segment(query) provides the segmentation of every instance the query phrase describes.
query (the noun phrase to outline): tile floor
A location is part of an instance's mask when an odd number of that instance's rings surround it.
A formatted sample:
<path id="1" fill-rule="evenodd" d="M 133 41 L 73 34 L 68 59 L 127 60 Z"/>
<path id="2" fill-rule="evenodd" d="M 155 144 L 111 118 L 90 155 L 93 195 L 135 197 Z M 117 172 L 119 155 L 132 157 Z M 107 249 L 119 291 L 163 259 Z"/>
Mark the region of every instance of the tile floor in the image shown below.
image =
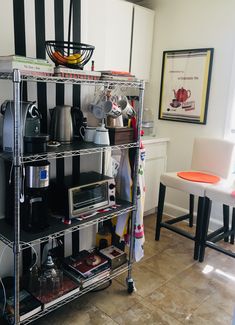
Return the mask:
<path id="1" fill-rule="evenodd" d="M 154 238 L 155 219 L 154 215 L 145 217 L 145 258 L 140 262 L 135 264 L 133 268 L 133 277 L 136 283 L 137 291 L 131 295 L 127 294 L 125 283 L 126 273 L 116 279 L 108 289 L 95 293 L 89 293 L 33 323 L 39 325 L 79 325 L 138 324 L 178 325 L 182 324 L 199 325 L 228 325 L 232 324 L 232 320 L 235 307 L 235 260 L 211 249 L 207 249 L 205 261 L 200 263 L 193 260 L 193 242 L 163 228 L 160 241 L 156 242 Z M 184 223 L 183 227 L 187 227 Z"/>

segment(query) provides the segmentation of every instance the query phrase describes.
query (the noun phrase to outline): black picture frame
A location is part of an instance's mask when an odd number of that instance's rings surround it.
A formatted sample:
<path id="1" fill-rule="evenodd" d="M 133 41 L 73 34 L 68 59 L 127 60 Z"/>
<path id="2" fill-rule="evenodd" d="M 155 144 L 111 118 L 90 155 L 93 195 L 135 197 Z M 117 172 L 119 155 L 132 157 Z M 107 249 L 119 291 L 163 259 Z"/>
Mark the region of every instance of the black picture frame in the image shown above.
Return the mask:
<path id="1" fill-rule="evenodd" d="M 201 48 L 199 49 L 171 50 L 163 52 L 162 67 L 161 82 L 159 108 L 159 113 L 158 118 L 161 120 L 175 121 L 199 124 L 206 124 L 211 77 L 214 49 L 212 48 Z"/>

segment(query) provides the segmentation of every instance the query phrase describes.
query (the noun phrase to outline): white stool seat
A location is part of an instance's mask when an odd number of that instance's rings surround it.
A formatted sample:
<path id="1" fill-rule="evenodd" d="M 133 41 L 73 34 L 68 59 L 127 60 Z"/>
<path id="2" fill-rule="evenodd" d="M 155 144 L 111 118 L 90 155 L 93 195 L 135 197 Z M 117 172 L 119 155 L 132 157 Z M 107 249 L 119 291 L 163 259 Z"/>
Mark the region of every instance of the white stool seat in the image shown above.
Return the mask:
<path id="1" fill-rule="evenodd" d="M 167 187 L 170 187 L 184 192 L 198 196 L 204 197 L 205 195 L 205 191 L 208 186 L 211 186 L 211 184 L 200 182 L 194 182 L 186 180 L 182 178 L 177 175 L 177 172 L 169 172 L 162 174 L 160 178 L 160 182 Z"/>
<path id="2" fill-rule="evenodd" d="M 235 207 L 235 196 L 233 196 L 231 195 L 234 190 L 235 192 L 235 187 L 233 187 L 229 184 L 230 185 L 225 184 L 221 185 L 221 184 L 216 185 L 209 187 L 207 187 L 205 194 L 205 196 L 209 198 L 211 201 L 215 202 L 219 202 L 232 207 Z"/>

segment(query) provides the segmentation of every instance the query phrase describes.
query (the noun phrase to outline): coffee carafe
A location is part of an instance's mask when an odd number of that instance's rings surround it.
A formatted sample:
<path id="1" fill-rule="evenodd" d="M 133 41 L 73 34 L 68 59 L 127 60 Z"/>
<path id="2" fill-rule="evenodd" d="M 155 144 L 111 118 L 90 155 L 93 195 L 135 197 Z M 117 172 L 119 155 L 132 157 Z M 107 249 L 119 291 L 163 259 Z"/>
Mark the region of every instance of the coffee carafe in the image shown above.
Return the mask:
<path id="1" fill-rule="evenodd" d="M 24 201 L 22 204 L 21 214 L 22 212 L 21 223 L 22 227 L 25 231 L 34 232 L 39 232 L 45 229 L 48 225 L 48 198 L 49 176 L 49 171 L 50 163 L 47 161 L 41 161 L 37 162 L 31 163 L 25 165 L 25 186 Z"/>
<path id="2" fill-rule="evenodd" d="M 20 222 L 20 227 L 27 232 L 36 233 L 41 231 L 48 227 L 48 193 L 50 173 L 50 163 L 45 160 L 24 164 L 22 168 L 21 194 L 20 201 L 20 213 L 21 217 Z M 12 225 L 14 224 L 14 182 L 11 181 L 14 179 L 14 168 L 12 171 L 12 164 L 8 161 L 4 161 L 6 178 L 5 183 L 6 190 L 5 201 L 5 216 L 6 222 Z"/>

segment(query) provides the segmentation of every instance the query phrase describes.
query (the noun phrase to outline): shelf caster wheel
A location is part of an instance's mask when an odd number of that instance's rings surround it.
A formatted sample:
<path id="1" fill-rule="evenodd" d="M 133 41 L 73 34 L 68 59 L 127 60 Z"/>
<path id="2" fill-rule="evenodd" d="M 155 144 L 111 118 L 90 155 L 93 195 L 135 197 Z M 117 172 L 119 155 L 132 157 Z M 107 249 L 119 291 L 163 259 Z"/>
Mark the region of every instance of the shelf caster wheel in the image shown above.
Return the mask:
<path id="1" fill-rule="evenodd" d="M 133 279 L 127 279 L 127 291 L 130 295 L 131 294 L 135 291 L 136 291 L 135 285 Z"/>

